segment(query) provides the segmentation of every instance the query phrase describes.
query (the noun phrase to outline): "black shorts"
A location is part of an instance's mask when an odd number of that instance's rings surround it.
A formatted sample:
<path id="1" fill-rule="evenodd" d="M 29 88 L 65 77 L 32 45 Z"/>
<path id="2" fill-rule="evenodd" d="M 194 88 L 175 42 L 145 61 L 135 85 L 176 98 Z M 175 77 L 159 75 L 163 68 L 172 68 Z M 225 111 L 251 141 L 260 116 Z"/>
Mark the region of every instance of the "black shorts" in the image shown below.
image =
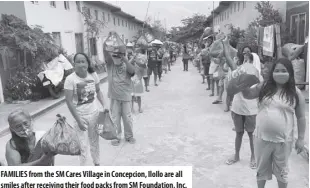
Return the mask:
<path id="1" fill-rule="evenodd" d="M 148 67 L 147 72 L 148 76 L 152 75 L 152 71 L 154 75 L 158 75 L 158 67 L 156 66 L 150 66 L 152 67 Z"/>
<path id="2" fill-rule="evenodd" d="M 210 64 L 203 64 L 204 70 L 204 75 L 207 75 L 205 76 L 209 75 L 209 72 Z"/>
<path id="3" fill-rule="evenodd" d="M 256 125 L 256 115 L 243 115 L 237 114 L 232 111 L 231 114 L 234 124 L 236 133 L 237 132 L 244 132 L 244 130 L 251 133 L 254 132 Z"/>

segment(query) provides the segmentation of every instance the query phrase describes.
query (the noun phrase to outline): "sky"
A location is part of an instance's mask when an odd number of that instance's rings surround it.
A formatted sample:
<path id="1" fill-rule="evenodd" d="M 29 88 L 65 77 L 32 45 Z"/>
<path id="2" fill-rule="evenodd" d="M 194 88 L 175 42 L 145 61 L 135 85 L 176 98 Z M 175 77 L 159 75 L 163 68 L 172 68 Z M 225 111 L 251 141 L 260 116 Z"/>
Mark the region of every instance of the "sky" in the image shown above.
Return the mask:
<path id="1" fill-rule="evenodd" d="M 211 1 L 150 1 L 148 13 L 148 16 L 152 18 L 152 23 L 155 18 L 161 20 L 161 21 L 165 27 L 165 18 L 166 20 L 166 25 L 168 31 L 171 27 L 180 26 L 182 25 L 181 20 L 185 18 L 190 17 L 196 13 L 204 14 L 208 17 L 213 9 L 213 2 Z M 148 5 L 149 1 L 109 1 L 109 3 L 119 6 L 123 11 L 130 14 L 134 16 L 139 20 L 144 21 L 146 16 L 147 10 Z M 214 4 L 215 9 L 218 5 L 218 0 Z"/>

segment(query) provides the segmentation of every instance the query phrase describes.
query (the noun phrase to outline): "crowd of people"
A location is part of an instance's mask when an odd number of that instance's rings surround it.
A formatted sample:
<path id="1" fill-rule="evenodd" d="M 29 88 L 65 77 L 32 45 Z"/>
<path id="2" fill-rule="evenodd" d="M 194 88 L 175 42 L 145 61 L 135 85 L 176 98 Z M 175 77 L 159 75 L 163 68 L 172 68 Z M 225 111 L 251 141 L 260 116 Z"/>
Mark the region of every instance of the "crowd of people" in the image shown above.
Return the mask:
<path id="1" fill-rule="evenodd" d="M 255 75 L 260 82 L 252 87 L 244 89 L 233 96 L 228 94 L 225 101 L 225 112 L 231 111 L 231 115 L 234 126 L 235 135 L 235 152 L 231 158 L 227 159 L 226 164 L 231 166 L 240 160 L 240 149 L 245 130 L 249 136 L 251 155 L 249 166 L 257 171 L 257 184 L 259 188 L 263 188 L 267 180 L 271 179 L 273 173 L 276 177 L 280 188 L 287 188 L 288 160 L 293 148 L 294 138 L 294 115 L 297 119 L 298 138 L 295 144 L 295 148 L 299 154 L 303 149 L 306 122 L 305 117 L 305 99 L 295 84 L 293 66 L 288 59 L 280 58 L 273 63 L 269 76 L 262 74 L 260 59 L 257 54 L 252 52 L 251 47 L 245 46 L 242 50 L 243 58 L 231 57 L 230 50 L 229 37 L 220 40 L 224 50 L 217 58 L 211 55 L 212 46 L 214 42 L 214 36 L 206 37 L 196 54 L 195 63 L 202 78 L 202 83 L 207 82 L 207 90 L 211 91 L 210 97 L 216 96 L 213 105 L 223 103 L 223 94 L 232 80 L 243 74 Z M 157 78 L 161 81 L 163 77 L 163 72 L 168 73 L 179 52 L 175 51 L 164 46 L 156 45 L 150 48 L 122 48 L 117 52 L 104 52 L 108 75 L 108 96 L 110 100 L 110 106 L 109 110 L 118 130 L 118 137 L 110 143 L 114 146 L 120 146 L 122 135 L 121 118 L 123 122 L 125 141 L 132 144 L 136 142 L 133 132 L 133 124 L 132 115 L 135 101 L 138 103 L 140 113 L 142 113 L 142 98 L 144 91 L 149 92 L 151 76 L 154 75 L 154 85 L 158 86 Z M 83 53 L 77 53 L 74 57 L 74 73 L 67 77 L 64 85 L 66 101 L 68 108 L 75 120 L 75 127 L 78 133 L 81 145 L 80 165 L 86 165 L 88 149 L 90 151 L 94 166 L 100 166 L 99 136 L 96 130 L 96 126 L 99 113 L 99 106 L 106 110 L 107 106 L 100 88 L 98 75 L 92 68 L 91 63 L 87 55 Z M 17 110 L 9 115 L 8 120 L 12 137 L 6 144 L 6 158 L 8 165 L 53 165 L 55 154 L 41 152 L 39 143 L 42 134 L 33 130 L 33 122 L 29 113 L 23 110 Z M 182 56 L 183 70 L 188 72 L 188 64 L 192 58 L 191 53 L 186 46 L 183 46 Z M 96 96 L 100 105 L 96 104 Z"/>

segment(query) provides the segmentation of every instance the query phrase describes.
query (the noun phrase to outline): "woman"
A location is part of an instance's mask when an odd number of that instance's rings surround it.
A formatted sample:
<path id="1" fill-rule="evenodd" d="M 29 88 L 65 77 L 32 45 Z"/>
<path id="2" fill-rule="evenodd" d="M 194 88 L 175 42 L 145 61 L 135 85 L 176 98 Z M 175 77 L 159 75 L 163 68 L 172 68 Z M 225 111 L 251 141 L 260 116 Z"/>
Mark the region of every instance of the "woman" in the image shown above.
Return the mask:
<path id="1" fill-rule="evenodd" d="M 95 94 L 104 109 L 104 100 L 103 95 L 100 89 L 99 83 L 100 83 L 98 76 L 91 66 L 90 61 L 87 55 L 83 53 L 77 53 L 74 57 L 74 72 L 67 77 L 64 85 L 66 102 L 69 109 L 72 115 L 76 121 L 76 127 L 81 143 L 81 151 L 80 162 L 81 166 L 85 166 L 87 159 L 87 151 L 89 146 L 87 143 L 87 136 L 90 143 L 90 150 L 94 165 L 98 166 L 100 165 L 99 150 L 99 136 L 96 131 L 96 127 L 99 114 L 99 109 L 96 103 L 95 98 Z"/>
<path id="2" fill-rule="evenodd" d="M 243 91 L 244 97 L 248 99 L 254 99 L 258 98 L 259 111 L 257 115 L 257 126 L 254 133 L 255 137 L 254 147 L 257 164 L 257 182 L 258 188 L 264 188 L 267 180 L 272 180 L 272 173 L 277 177 L 279 188 L 286 188 L 288 183 L 287 179 L 288 171 L 288 159 L 292 151 L 294 139 L 294 114 L 297 118 L 298 138 L 295 144 L 295 148 L 298 154 L 304 149 L 304 139 L 306 123 L 305 114 L 305 100 L 302 93 L 295 85 L 293 66 L 289 60 L 284 58 L 280 58 L 273 65 L 270 72 L 270 76 L 268 80 L 259 84 L 254 87 L 249 88 Z"/>
<path id="3" fill-rule="evenodd" d="M 188 64 L 190 57 L 191 59 L 190 55 L 187 50 L 187 48 L 184 44 L 183 48 L 184 52 L 183 53 L 183 60 L 182 58 L 183 66 L 183 71 L 188 71 Z"/>
<path id="4" fill-rule="evenodd" d="M 8 116 L 8 121 L 10 130 L 12 137 L 6 144 L 6 150 L 5 155 L 8 166 L 54 166 L 54 154 L 46 154 L 42 151 L 41 144 L 41 139 L 45 132 L 39 132 L 41 131 L 35 132 L 33 130 L 33 122 L 29 113 L 21 109 L 17 109 Z"/>
<path id="5" fill-rule="evenodd" d="M 133 92 L 132 109 L 134 112 L 134 102 L 137 101 L 139 109 L 139 113 L 141 113 L 143 112 L 141 107 L 142 105 L 142 97 L 144 88 L 143 87 L 142 78 L 146 73 L 147 69 L 146 64 L 147 60 L 146 51 L 143 49 L 139 50 L 137 50 L 138 55 L 133 58 L 135 58 L 132 62 L 134 63 L 135 67 L 135 75 L 132 79 L 133 83 Z"/>
<path id="6" fill-rule="evenodd" d="M 245 99 L 241 93 L 237 93 L 234 97 L 232 103 L 231 114 L 235 129 L 236 134 L 235 139 L 235 152 L 233 156 L 229 158 L 226 162 L 227 165 L 231 165 L 237 163 L 240 159 L 240 151 L 242 143 L 243 135 L 245 131 L 247 132 L 250 142 L 251 157 L 250 160 L 250 168 L 254 169 L 256 168 L 256 164 L 254 152 L 253 133 L 255 129 L 256 123 L 256 117 L 258 109 L 256 100 L 251 100 Z M 235 78 L 244 73 L 253 75 L 259 78 L 258 70 L 254 67 L 253 62 L 253 55 L 250 53 L 245 53 L 244 56 L 245 62 L 241 66 L 237 68 L 237 66 L 232 59 L 229 53 L 229 49 L 230 47 L 227 36 L 223 42 L 224 46 L 224 51 L 226 62 L 232 70 L 232 78 Z"/>

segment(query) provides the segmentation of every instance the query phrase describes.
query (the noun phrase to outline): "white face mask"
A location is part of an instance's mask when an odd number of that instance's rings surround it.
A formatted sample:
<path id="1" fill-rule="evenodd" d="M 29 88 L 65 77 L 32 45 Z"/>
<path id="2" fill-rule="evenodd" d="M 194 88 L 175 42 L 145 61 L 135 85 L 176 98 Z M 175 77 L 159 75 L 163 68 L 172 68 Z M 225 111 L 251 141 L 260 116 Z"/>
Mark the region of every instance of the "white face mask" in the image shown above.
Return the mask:
<path id="1" fill-rule="evenodd" d="M 287 83 L 289 79 L 289 73 L 285 72 L 286 73 L 281 73 L 277 72 L 276 74 L 274 71 L 273 76 L 273 80 L 274 78 L 275 82 L 282 85 Z"/>

